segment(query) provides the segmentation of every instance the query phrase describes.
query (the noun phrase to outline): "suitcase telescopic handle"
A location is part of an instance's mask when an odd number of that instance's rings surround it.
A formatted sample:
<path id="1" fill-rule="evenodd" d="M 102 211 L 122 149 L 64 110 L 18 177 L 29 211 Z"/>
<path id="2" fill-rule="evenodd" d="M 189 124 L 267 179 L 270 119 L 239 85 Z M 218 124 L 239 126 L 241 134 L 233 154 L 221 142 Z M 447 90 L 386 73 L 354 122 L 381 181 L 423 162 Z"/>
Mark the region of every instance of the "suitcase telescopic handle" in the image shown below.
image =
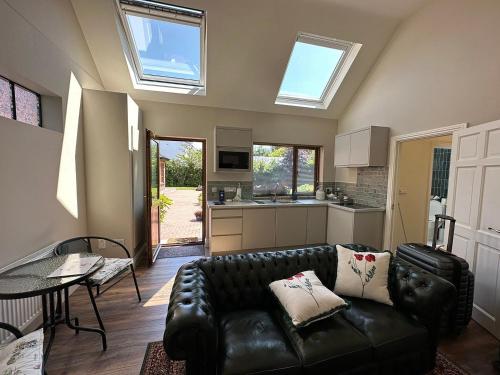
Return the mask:
<path id="1" fill-rule="evenodd" d="M 440 219 L 447 220 L 454 223 L 455 221 L 456 223 L 456 219 L 450 216 L 441 214 L 437 214 L 435 215 L 436 219 Z"/>
<path id="2" fill-rule="evenodd" d="M 446 251 L 451 253 L 453 244 L 455 224 L 456 220 L 452 217 L 447 215 L 440 214 L 436 214 L 435 216 L 434 237 L 433 235 L 432 248 L 436 250 L 437 241 L 439 234 L 439 220 L 441 219 L 446 221 L 450 221 L 450 224 L 448 236 L 448 242 L 447 246 Z"/>

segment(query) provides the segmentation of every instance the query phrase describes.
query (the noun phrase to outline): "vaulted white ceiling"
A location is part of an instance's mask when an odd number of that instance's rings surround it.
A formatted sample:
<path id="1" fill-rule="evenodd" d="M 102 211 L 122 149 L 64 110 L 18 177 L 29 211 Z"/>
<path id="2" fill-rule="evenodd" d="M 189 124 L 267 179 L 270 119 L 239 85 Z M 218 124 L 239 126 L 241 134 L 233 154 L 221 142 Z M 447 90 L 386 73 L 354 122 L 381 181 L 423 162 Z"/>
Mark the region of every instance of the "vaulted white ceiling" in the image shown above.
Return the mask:
<path id="1" fill-rule="evenodd" d="M 399 22 L 419 8 L 427 0 L 212 0 L 172 0 L 168 3 L 207 10 L 207 96 L 192 96 L 134 89 L 122 48 L 116 21 L 116 8 L 113 0 L 72 0 L 75 11 L 106 90 L 129 93 L 134 99 L 275 113 L 304 115 L 328 118 L 338 118 L 354 94 L 390 38 Z M 299 31 L 355 42 L 362 43 L 363 47 L 336 95 L 327 110 L 309 109 L 274 105 L 275 100 L 296 36 Z"/>

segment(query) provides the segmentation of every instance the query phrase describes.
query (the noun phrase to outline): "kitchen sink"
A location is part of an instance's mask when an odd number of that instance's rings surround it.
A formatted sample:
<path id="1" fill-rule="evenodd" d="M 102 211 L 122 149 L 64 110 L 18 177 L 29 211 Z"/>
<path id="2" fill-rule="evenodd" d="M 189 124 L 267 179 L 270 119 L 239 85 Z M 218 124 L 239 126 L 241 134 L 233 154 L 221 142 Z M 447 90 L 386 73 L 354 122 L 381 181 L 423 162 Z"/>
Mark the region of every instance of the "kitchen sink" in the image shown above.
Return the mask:
<path id="1" fill-rule="evenodd" d="M 293 204 L 300 203 L 299 201 L 295 200 L 277 200 L 274 202 L 271 200 L 256 200 L 252 201 L 258 204 Z"/>
<path id="2" fill-rule="evenodd" d="M 273 202 L 270 200 L 254 200 L 252 201 L 258 204 L 270 204 Z"/>

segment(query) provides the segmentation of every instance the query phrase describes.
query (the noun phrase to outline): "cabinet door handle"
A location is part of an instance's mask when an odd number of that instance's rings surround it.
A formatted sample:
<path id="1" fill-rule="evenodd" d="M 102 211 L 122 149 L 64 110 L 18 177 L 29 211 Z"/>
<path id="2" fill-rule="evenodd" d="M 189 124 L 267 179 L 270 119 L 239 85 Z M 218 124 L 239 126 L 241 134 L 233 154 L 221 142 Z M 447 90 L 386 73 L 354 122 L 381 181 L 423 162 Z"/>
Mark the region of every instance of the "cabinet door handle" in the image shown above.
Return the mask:
<path id="1" fill-rule="evenodd" d="M 492 227 L 488 227 L 487 229 L 489 230 L 500 234 L 500 230 L 498 229 L 496 229 Z"/>

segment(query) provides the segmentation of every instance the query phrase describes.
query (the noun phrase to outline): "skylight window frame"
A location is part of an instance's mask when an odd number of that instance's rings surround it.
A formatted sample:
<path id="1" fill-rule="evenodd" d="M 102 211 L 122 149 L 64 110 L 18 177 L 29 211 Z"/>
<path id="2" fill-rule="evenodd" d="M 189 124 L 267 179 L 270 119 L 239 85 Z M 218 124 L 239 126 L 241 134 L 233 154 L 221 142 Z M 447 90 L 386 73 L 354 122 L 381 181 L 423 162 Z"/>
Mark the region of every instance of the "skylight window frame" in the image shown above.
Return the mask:
<path id="1" fill-rule="evenodd" d="M 299 32 L 295 40 L 278 92 L 275 104 L 282 105 L 302 107 L 316 109 L 327 109 L 348 72 L 358 53 L 362 46 L 362 44 L 307 33 Z M 330 48 L 343 51 L 342 55 L 331 75 L 319 99 L 310 99 L 302 97 L 289 95 L 279 95 L 290 65 L 293 52 L 297 42 L 324 47 Z"/>
<path id="2" fill-rule="evenodd" d="M 206 31 L 206 11 L 147 0 L 116 0 L 121 26 L 124 33 L 126 47 L 125 52 L 131 69 L 136 82 L 136 88 L 157 90 L 155 88 L 165 88 L 169 91 L 177 93 L 204 95 L 206 94 L 206 46 L 207 42 Z M 135 16 L 169 22 L 196 26 L 200 28 L 200 80 L 194 80 L 171 77 L 163 77 L 158 75 L 144 74 L 138 52 L 130 25 L 127 19 L 127 14 Z"/>

